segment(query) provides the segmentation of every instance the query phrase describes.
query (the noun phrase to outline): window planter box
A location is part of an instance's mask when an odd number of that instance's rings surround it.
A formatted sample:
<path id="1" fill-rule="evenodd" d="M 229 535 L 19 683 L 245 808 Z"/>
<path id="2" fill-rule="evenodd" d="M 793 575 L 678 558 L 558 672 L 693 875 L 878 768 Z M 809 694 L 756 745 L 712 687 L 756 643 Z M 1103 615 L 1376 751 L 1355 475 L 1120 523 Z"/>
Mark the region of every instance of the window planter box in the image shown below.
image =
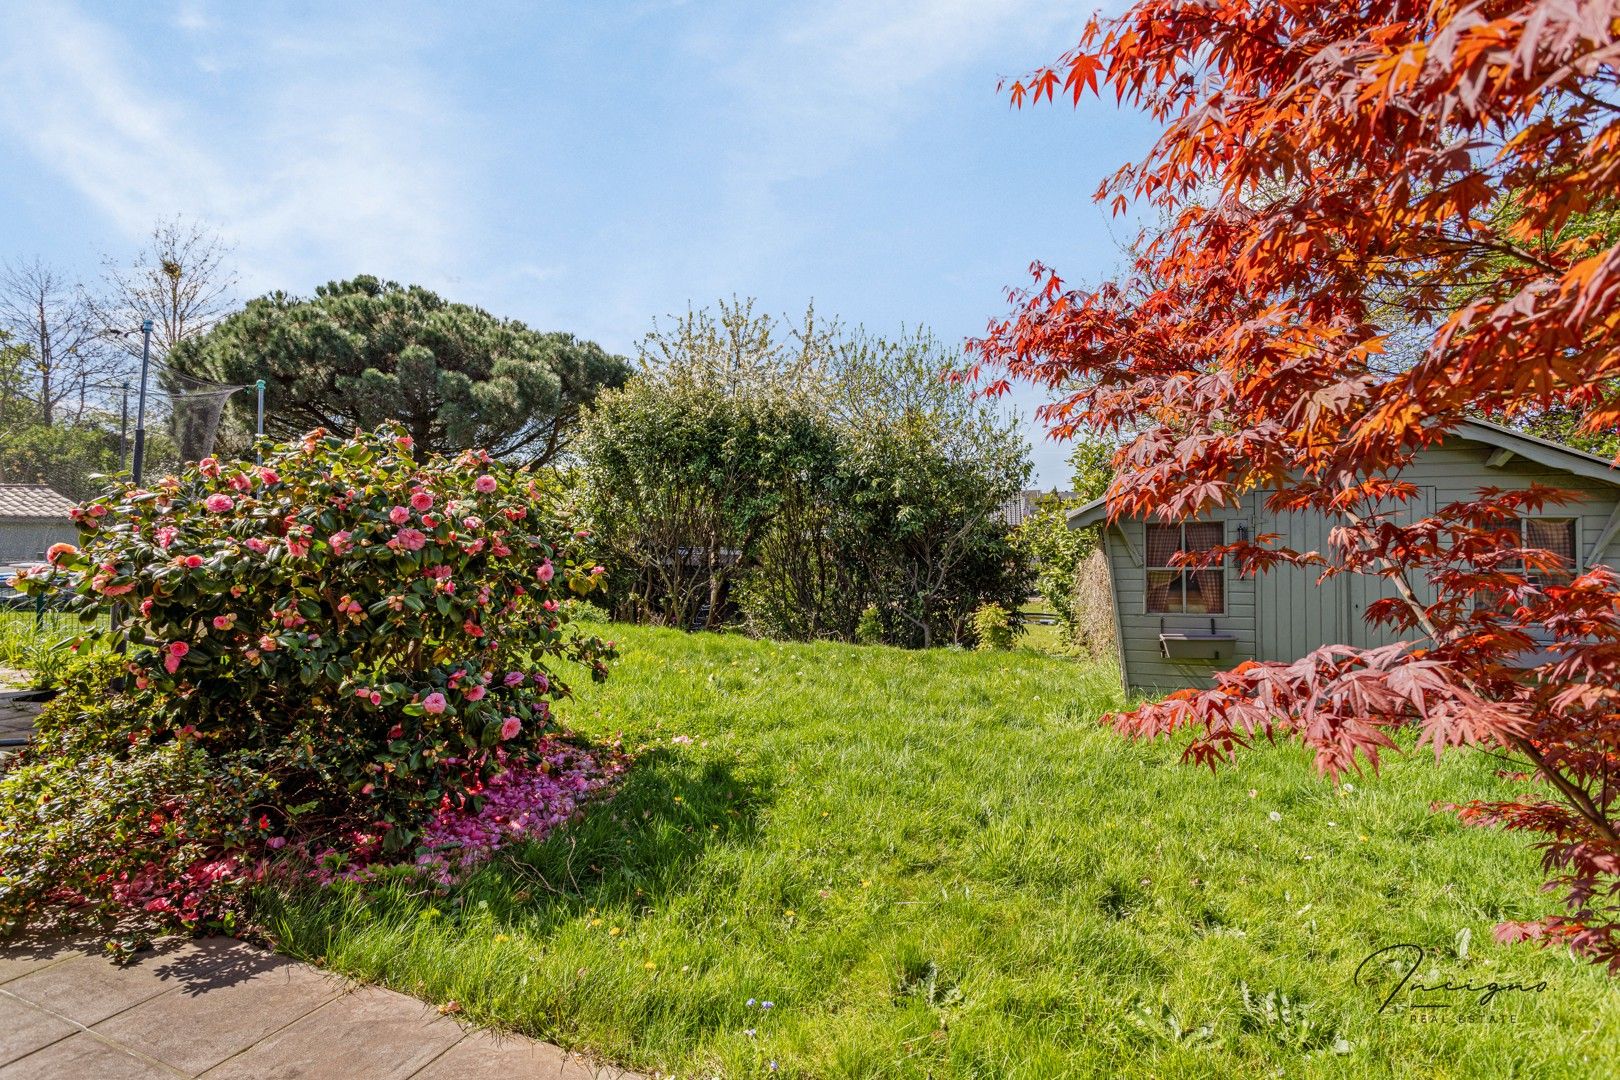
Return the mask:
<path id="1" fill-rule="evenodd" d="M 1184 632 L 1168 631 L 1158 634 L 1162 657 L 1169 659 L 1223 660 L 1235 656 L 1237 635 L 1226 632 Z"/>

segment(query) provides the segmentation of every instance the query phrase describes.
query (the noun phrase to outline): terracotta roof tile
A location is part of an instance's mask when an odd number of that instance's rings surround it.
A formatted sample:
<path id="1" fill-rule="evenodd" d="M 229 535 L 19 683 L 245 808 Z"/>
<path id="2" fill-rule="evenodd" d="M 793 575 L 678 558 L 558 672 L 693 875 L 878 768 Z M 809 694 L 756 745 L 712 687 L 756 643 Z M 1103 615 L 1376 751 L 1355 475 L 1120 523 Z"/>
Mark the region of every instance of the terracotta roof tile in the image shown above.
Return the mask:
<path id="1" fill-rule="evenodd" d="M 70 510 L 75 504 L 46 485 L 0 483 L 0 519 L 12 519 L 23 518 L 49 520 L 66 519 Z"/>

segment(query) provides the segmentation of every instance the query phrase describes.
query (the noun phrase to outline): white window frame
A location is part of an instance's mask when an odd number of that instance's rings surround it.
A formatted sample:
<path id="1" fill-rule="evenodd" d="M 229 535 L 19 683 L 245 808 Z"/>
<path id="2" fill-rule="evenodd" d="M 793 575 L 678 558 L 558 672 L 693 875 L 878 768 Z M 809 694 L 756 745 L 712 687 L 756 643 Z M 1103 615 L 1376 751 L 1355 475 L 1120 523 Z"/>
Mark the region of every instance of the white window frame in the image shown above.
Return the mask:
<path id="1" fill-rule="evenodd" d="M 1230 580 L 1229 565 L 1224 555 L 1217 566 L 1199 568 L 1186 566 L 1153 566 L 1150 562 L 1152 547 L 1148 539 L 1148 528 L 1155 526 L 1167 526 L 1173 524 L 1165 522 L 1143 522 L 1143 614 L 1151 616 L 1203 618 L 1227 616 L 1230 608 Z M 1222 575 L 1222 608 L 1218 611 L 1193 612 L 1185 610 L 1186 594 L 1185 578 L 1182 583 L 1183 610 L 1177 611 L 1153 611 L 1150 606 L 1151 586 L 1151 574 L 1167 572 L 1185 574 L 1200 570 L 1219 569 Z M 1173 523 L 1182 531 L 1178 551 L 1185 547 L 1185 529 L 1187 525 L 1218 525 L 1221 530 L 1219 546 L 1227 545 L 1227 520 L 1200 521 L 1196 520 Z"/>

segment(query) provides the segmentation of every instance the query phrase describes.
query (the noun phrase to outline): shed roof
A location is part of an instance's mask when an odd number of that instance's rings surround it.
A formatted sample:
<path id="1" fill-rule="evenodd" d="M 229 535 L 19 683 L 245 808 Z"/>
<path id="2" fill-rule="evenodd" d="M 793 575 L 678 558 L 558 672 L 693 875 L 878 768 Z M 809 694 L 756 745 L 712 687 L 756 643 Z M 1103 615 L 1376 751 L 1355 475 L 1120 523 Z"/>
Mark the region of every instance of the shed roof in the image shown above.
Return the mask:
<path id="1" fill-rule="evenodd" d="M 66 521 L 75 503 L 44 484 L 0 483 L 0 520 L 19 520 Z"/>
<path id="2" fill-rule="evenodd" d="M 1453 434 L 1460 437 L 1492 446 L 1540 465 L 1620 487 L 1620 472 L 1608 458 L 1488 422 L 1470 419 L 1459 424 Z M 1101 522 L 1107 516 L 1106 495 L 1081 505 L 1068 513 L 1069 528 L 1084 528 Z"/>

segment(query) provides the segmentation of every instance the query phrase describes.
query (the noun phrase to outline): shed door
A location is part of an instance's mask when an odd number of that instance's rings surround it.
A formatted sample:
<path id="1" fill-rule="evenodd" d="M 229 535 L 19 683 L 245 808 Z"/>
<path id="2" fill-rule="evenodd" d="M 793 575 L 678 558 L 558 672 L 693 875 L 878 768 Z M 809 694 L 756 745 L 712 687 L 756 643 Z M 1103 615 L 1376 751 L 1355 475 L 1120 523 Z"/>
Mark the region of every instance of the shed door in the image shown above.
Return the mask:
<path id="1" fill-rule="evenodd" d="M 1343 574 L 1318 583 L 1318 568 L 1279 567 L 1257 577 L 1256 592 L 1259 660 L 1294 661 L 1324 644 L 1341 643 L 1367 648 L 1388 644 L 1412 635 L 1397 635 L 1389 626 L 1369 626 L 1363 617 L 1367 605 L 1381 597 L 1398 595 L 1393 585 L 1385 578 L 1360 574 Z M 1334 520 L 1309 510 L 1279 514 L 1262 513 L 1256 525 L 1259 532 L 1279 533 L 1281 544 L 1303 552 L 1312 550 L 1331 555 L 1329 536 Z M 1404 523 L 1434 512 L 1434 488 L 1426 487 L 1402 507 L 1397 519 Z M 1413 582 L 1421 600 L 1431 602 L 1433 589 L 1425 582 Z"/>
<path id="2" fill-rule="evenodd" d="M 1381 598 L 1399 596 L 1398 590 L 1387 578 L 1357 574 L 1344 576 L 1349 600 L 1346 643 L 1360 647 L 1369 648 L 1390 644 L 1400 640 L 1414 640 L 1418 635 L 1417 631 L 1399 632 L 1385 624 L 1371 626 L 1365 621 L 1364 612 L 1369 604 Z M 1422 487 L 1415 498 L 1406 502 L 1393 517 L 1397 524 L 1408 524 L 1433 513 L 1435 500 L 1434 487 Z M 1427 580 L 1409 579 L 1421 603 L 1433 603 L 1435 591 Z"/>
<path id="3" fill-rule="evenodd" d="M 1256 576 L 1257 660 L 1292 662 L 1323 644 L 1344 641 L 1346 622 L 1345 581 L 1339 576 L 1317 584 L 1320 569 L 1279 566 Z M 1282 538 L 1276 543 L 1301 552 L 1316 551 L 1328 554 L 1329 519 L 1310 510 L 1279 513 L 1262 510 L 1256 522 L 1257 533 L 1276 533 Z"/>

